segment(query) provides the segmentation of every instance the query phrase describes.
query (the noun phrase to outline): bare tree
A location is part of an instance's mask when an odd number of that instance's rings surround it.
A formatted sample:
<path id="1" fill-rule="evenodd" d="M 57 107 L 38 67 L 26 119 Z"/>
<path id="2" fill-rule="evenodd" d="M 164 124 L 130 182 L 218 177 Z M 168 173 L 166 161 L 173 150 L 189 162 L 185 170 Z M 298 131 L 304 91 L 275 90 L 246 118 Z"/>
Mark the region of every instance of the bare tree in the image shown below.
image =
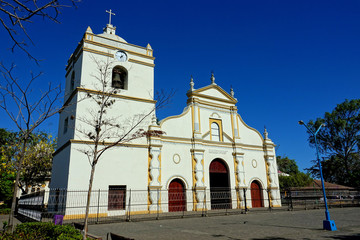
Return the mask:
<path id="1" fill-rule="evenodd" d="M 31 74 L 29 81 L 22 81 L 16 77 L 14 71 L 16 67 L 13 63 L 9 68 L 0 63 L 0 72 L 4 81 L 0 83 L 0 107 L 8 116 L 16 126 L 19 132 L 20 151 L 15 163 L 17 171 L 12 202 L 8 228 L 11 231 L 13 231 L 13 221 L 17 194 L 20 182 L 19 181 L 20 175 L 23 165 L 26 147 L 32 135 L 35 131 L 43 122 L 65 108 L 65 106 L 60 107 L 60 98 L 61 90 L 60 85 L 53 87 L 50 82 L 48 86 L 44 91 L 33 92 L 35 81 L 39 79 L 41 73 L 35 75 Z"/>
<path id="2" fill-rule="evenodd" d="M 26 24 L 31 24 L 34 17 L 40 17 L 44 19 L 49 19 L 54 22 L 59 23 L 58 18 L 61 9 L 65 7 L 73 6 L 81 0 L 52 0 L 44 1 L 30 0 L 26 1 L 14 0 L 8 0 L 6 1 L 0 0 L 0 22 L 3 28 L 7 33 L 13 43 L 11 50 L 14 51 L 15 48 L 18 47 L 27 54 L 28 57 L 38 63 L 38 61 L 26 48 L 28 42 L 33 43 L 29 34 L 26 28 Z"/>
<path id="3" fill-rule="evenodd" d="M 121 90 L 111 87 L 112 64 L 108 61 L 100 61 L 93 58 L 93 61 L 96 63 L 98 74 L 93 76 L 98 84 L 96 91 L 87 91 L 85 98 L 92 102 L 85 105 L 90 106 L 95 106 L 92 108 L 88 107 L 86 116 L 76 118 L 82 122 L 84 127 L 75 129 L 80 138 L 84 138 L 92 142 L 84 148 L 79 150 L 87 156 L 91 168 L 84 224 L 84 234 L 83 239 L 86 239 L 88 224 L 88 219 L 91 196 L 92 189 L 96 165 L 106 151 L 114 147 L 123 145 L 124 143 L 149 135 L 160 135 L 164 133 L 160 131 L 147 131 L 140 127 L 143 125 L 146 126 L 146 122 L 154 114 L 155 110 L 163 107 L 167 105 L 175 91 L 171 91 L 167 94 L 163 91 L 157 94 L 157 101 L 156 105 L 147 111 L 125 119 L 118 115 L 116 116 L 109 114 L 115 101 L 115 97 Z"/>
<path id="4" fill-rule="evenodd" d="M 3 79 L 0 81 L 0 108 L 3 109 L 18 129 L 20 134 L 18 141 L 22 143 L 16 163 L 16 169 L 18 169 L 14 186 L 14 191 L 9 221 L 8 230 L 13 231 L 13 221 L 16 202 L 16 197 L 18 190 L 20 173 L 22 168 L 27 144 L 35 130 L 46 120 L 66 107 L 59 107 L 58 101 L 60 98 L 61 90 L 60 85 L 54 87 L 50 83 L 44 91 L 33 94 L 34 83 L 41 75 L 41 73 L 30 76 L 29 81 L 23 81 L 15 77 L 14 72 L 17 65 L 13 64 L 7 67 L 0 61 L 0 72 Z M 46 19 L 59 24 L 58 17 L 64 7 L 74 6 L 81 0 L 47 0 L 43 1 L 31 0 L 24 1 L 16 0 L 0 0 L 0 25 L 10 39 L 12 45 L 11 49 L 13 52 L 17 48 L 25 52 L 28 57 L 37 63 L 40 61 L 34 55 L 27 50 L 28 43 L 34 44 L 27 30 L 28 24 L 33 24 L 33 20 L 39 18 Z"/>

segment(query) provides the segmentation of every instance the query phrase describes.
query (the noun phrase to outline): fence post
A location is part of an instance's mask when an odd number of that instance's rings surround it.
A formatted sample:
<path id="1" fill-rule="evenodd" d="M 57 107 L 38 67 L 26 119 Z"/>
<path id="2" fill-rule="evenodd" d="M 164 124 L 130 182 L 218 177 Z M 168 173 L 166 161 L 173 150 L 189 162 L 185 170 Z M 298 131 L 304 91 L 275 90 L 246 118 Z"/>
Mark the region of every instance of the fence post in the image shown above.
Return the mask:
<path id="1" fill-rule="evenodd" d="M 293 209 L 293 208 L 292 193 L 290 189 L 289 190 L 289 209 L 287 209 L 292 211 Z"/>
<path id="2" fill-rule="evenodd" d="M 160 189 L 157 189 L 157 215 L 156 220 L 159 220 L 159 202 L 160 196 L 159 198 L 160 195 L 160 191 L 159 193 Z"/>
<path id="3" fill-rule="evenodd" d="M 98 191 L 98 200 L 97 213 L 97 219 L 96 223 L 98 223 L 99 215 L 99 207 L 100 193 L 100 188 Z"/>
<path id="4" fill-rule="evenodd" d="M 341 193 L 339 197 L 340 197 L 340 208 L 343 208 L 342 201 L 342 199 L 343 197 Z"/>
<path id="5" fill-rule="evenodd" d="M 128 222 L 132 221 L 131 220 L 131 188 L 129 191 L 129 197 L 128 208 L 128 212 L 126 220 Z"/>
<path id="6" fill-rule="evenodd" d="M 268 207 L 269 211 L 272 211 L 271 202 L 270 197 L 270 193 L 271 189 L 267 188 L 268 202 Z"/>
<path id="7" fill-rule="evenodd" d="M 202 215 L 200 216 L 204 217 L 204 200 L 203 202 Z M 205 201 L 205 197 L 204 195 L 204 199 Z M 204 191 L 205 191 L 205 190 L 204 189 Z"/>
<path id="8" fill-rule="evenodd" d="M 206 197 L 207 193 L 206 195 L 206 189 L 202 190 L 204 191 L 204 195 L 203 206 L 202 213 L 202 217 L 206 217 L 207 215 L 207 210 L 206 201 Z"/>
<path id="9" fill-rule="evenodd" d="M 185 207 L 182 207 L 183 211 L 181 219 L 182 218 L 184 218 L 185 214 L 185 209 L 187 209 L 187 205 L 183 206 Z M 187 191 L 185 189 L 183 196 L 185 199 L 182 199 L 183 202 L 185 200 L 187 195 Z M 185 203 L 186 205 L 187 204 L 186 200 Z M 169 209 L 168 210 L 169 212 Z"/>
<path id="10" fill-rule="evenodd" d="M 244 188 L 243 189 L 244 200 L 245 208 L 245 213 L 246 215 L 248 210 L 247 207 L 246 190 L 248 189 Z"/>

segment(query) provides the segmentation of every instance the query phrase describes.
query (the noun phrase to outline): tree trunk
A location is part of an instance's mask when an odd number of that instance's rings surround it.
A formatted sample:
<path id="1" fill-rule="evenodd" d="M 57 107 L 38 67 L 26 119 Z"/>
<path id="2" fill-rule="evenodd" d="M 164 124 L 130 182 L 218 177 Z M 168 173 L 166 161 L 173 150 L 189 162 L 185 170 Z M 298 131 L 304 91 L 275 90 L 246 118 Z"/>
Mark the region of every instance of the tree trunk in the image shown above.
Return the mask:
<path id="1" fill-rule="evenodd" d="M 95 171 L 95 166 L 97 165 L 93 163 L 96 161 L 94 159 L 92 166 L 90 178 L 89 182 L 89 186 L 87 198 L 86 210 L 84 222 L 84 231 L 83 240 L 86 240 L 86 238 L 88 230 L 88 219 L 89 211 L 91 196 L 93 180 Z M 95 157 L 93 158 L 95 159 Z"/>
<path id="2" fill-rule="evenodd" d="M 14 220 L 15 210 L 16 206 L 17 194 L 19 187 L 18 188 L 19 184 L 20 174 L 22 166 L 23 158 L 24 157 L 27 140 L 26 139 L 25 137 L 19 158 L 18 167 L 15 181 L 13 190 L 14 189 L 12 201 L 11 210 L 9 216 L 9 223 L 7 228 L 7 232 L 11 232 L 11 234 L 14 230 Z"/>

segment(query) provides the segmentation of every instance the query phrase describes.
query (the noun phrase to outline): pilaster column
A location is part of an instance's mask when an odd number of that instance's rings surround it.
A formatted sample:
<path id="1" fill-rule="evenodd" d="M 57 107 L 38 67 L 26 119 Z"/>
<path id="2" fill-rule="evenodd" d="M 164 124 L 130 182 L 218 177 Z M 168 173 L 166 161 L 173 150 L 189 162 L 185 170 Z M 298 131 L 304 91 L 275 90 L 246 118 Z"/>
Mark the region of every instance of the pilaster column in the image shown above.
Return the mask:
<path id="1" fill-rule="evenodd" d="M 160 200 L 161 198 L 159 193 L 162 187 L 161 184 L 161 152 L 162 144 L 161 139 L 158 134 L 153 134 L 152 135 L 152 131 L 155 133 L 155 131 L 160 131 L 160 127 L 155 124 L 155 125 L 149 127 L 149 161 L 148 170 L 149 174 L 148 178 L 149 198 L 149 212 L 158 210 L 158 204 L 160 204 Z"/>
<path id="2" fill-rule="evenodd" d="M 246 188 L 245 179 L 245 173 L 244 164 L 245 166 L 244 157 L 244 153 L 234 152 L 233 151 L 233 155 L 235 167 L 235 184 L 237 191 L 237 204 L 238 208 L 241 208 L 241 204 L 243 203 L 245 199 L 244 198 L 243 189 Z"/>
<path id="3" fill-rule="evenodd" d="M 192 158 L 193 172 L 193 178 L 194 200 L 194 210 L 198 210 L 201 208 L 205 207 L 204 198 L 205 200 L 205 192 L 206 188 L 204 182 L 204 150 L 200 149 L 191 149 Z"/>
<path id="4" fill-rule="evenodd" d="M 275 155 L 275 148 L 274 150 L 275 144 L 268 138 L 268 134 L 266 129 L 265 128 L 264 135 L 264 151 L 266 166 L 268 185 L 268 190 L 270 194 L 269 193 L 271 207 L 276 206 L 281 206 L 280 197 L 279 185 L 278 180 L 277 165 Z"/>
<path id="5" fill-rule="evenodd" d="M 232 107 L 231 108 L 231 119 L 233 127 L 233 137 L 234 139 L 239 138 L 239 133 L 238 129 L 236 115 L 237 117 L 237 112 L 236 108 Z"/>
<path id="6" fill-rule="evenodd" d="M 197 102 L 195 100 L 197 99 L 193 99 L 193 103 L 192 108 L 193 106 L 193 113 L 192 111 L 193 117 L 193 121 L 194 121 L 193 125 L 194 129 L 193 128 L 194 134 L 194 138 L 198 138 L 197 139 L 201 138 L 200 124 L 199 113 L 200 109 Z"/>

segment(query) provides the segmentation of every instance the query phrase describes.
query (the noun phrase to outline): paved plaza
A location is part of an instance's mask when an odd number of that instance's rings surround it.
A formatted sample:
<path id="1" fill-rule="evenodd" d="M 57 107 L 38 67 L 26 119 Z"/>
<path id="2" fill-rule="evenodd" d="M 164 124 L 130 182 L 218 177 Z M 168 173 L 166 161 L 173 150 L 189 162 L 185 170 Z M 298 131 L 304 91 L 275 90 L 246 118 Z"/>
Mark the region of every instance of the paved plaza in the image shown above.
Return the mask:
<path id="1" fill-rule="evenodd" d="M 360 208 L 338 208 L 334 209 L 330 209 L 331 218 L 335 220 L 338 230 L 333 232 L 322 230 L 322 222 L 325 217 L 323 209 L 319 210 L 285 211 L 252 211 L 247 214 L 230 215 L 226 216 L 196 217 L 179 219 L 172 219 L 132 222 L 124 222 L 108 224 L 89 225 L 89 233 L 106 238 L 106 233 L 111 232 L 126 237 L 141 240 L 155 239 L 159 240 L 166 239 L 179 239 L 183 240 L 188 239 L 202 240 L 209 239 L 232 239 L 236 240 L 245 239 L 257 240 L 264 239 L 270 240 L 275 239 L 285 240 L 296 239 L 340 239 L 345 240 L 356 239 L 360 239 Z"/>

